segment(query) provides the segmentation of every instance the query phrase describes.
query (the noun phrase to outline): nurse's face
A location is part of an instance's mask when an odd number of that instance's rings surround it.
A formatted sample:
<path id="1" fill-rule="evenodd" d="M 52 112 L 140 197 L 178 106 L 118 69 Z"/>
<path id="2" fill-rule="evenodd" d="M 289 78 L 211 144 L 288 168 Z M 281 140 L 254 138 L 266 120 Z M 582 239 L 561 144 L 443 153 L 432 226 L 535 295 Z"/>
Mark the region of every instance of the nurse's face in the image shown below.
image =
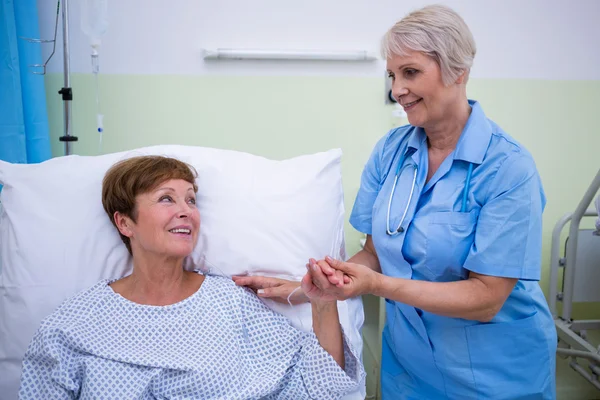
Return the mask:
<path id="1" fill-rule="evenodd" d="M 136 221 L 128 220 L 126 236 L 130 237 L 133 254 L 142 253 L 159 257 L 174 258 L 183 258 L 191 254 L 197 241 L 200 222 L 199 210 L 196 206 L 196 195 L 192 184 L 184 180 L 178 179 L 166 181 L 150 192 L 141 194 L 136 197 L 136 207 L 135 211 Z"/>
<path id="2" fill-rule="evenodd" d="M 425 128 L 438 128 L 448 119 L 455 115 L 456 104 L 462 104 L 464 94 L 463 75 L 456 82 L 446 86 L 443 81 L 440 68 L 436 61 L 421 52 L 408 51 L 406 56 L 395 55 L 387 59 L 387 70 L 392 82 L 392 92 L 395 98 L 404 109 L 411 125 Z"/>

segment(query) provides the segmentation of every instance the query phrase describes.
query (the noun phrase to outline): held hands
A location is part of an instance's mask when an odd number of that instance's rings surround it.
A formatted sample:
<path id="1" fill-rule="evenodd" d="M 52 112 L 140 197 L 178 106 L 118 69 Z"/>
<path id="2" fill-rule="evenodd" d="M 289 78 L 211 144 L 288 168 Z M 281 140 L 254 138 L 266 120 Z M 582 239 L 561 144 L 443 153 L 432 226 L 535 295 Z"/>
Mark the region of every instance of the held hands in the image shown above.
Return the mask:
<path id="1" fill-rule="evenodd" d="M 310 259 L 308 268 L 310 272 L 314 271 L 313 275 L 313 286 L 317 286 L 318 290 L 327 298 L 332 297 L 338 300 L 343 300 L 360 295 L 371 293 L 377 284 L 378 274 L 371 269 L 363 265 L 359 264 L 345 262 L 327 257 L 323 260 L 318 261 Z M 305 283 L 307 276 L 302 279 L 303 290 L 310 299 L 311 295 L 307 289 L 314 289 L 309 287 L 305 288 Z M 319 278 L 322 274 L 328 279 L 325 281 Z M 340 281 L 340 272 L 343 277 L 343 282 Z"/>
<path id="2" fill-rule="evenodd" d="M 258 276 L 232 276 L 236 285 L 249 287 L 256 292 L 259 297 L 269 298 L 281 303 L 288 304 L 288 296 L 291 304 L 298 304 L 310 301 L 327 301 L 342 300 L 371 292 L 376 283 L 378 273 L 363 265 L 345 262 L 327 257 L 323 260 L 317 261 L 311 258 L 306 266 L 308 271 L 300 283 L 283 279 Z"/>

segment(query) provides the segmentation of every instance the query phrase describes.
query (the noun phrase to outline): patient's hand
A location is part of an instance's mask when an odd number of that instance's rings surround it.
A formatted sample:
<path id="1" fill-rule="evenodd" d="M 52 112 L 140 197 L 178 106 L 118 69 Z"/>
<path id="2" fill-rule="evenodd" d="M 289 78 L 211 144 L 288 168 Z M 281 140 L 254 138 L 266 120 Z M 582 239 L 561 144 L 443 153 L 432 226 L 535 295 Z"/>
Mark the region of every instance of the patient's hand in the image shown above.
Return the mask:
<path id="1" fill-rule="evenodd" d="M 381 275 L 366 266 L 360 264 L 344 262 L 327 257 L 323 260 L 310 259 L 310 270 L 320 271 L 320 275 L 326 277 L 326 282 L 319 280 L 315 281 L 316 286 L 321 290 L 322 294 L 328 298 L 332 297 L 338 300 L 345 300 L 349 298 L 365 294 L 373 293 L 374 289 L 380 284 L 378 279 Z M 344 285 L 336 285 L 331 282 L 331 276 L 324 273 L 329 269 L 343 273 L 344 281 Z M 308 296 L 312 298 L 304 284 L 305 277 L 302 282 L 304 291 Z"/>
<path id="2" fill-rule="evenodd" d="M 329 277 L 324 272 L 320 265 L 318 265 L 312 258 L 307 266 L 307 274 L 302 278 L 301 285 L 303 291 L 310 300 L 313 305 L 318 304 L 331 303 L 337 301 L 337 293 L 331 289 L 336 289 L 336 286 L 329 281 Z"/>
<path id="3" fill-rule="evenodd" d="M 291 281 L 283 279 L 260 276 L 233 276 L 232 278 L 236 285 L 248 287 L 256 292 L 259 297 L 269 298 L 281 303 L 288 304 L 288 297 L 293 292 L 290 301 L 294 305 L 308 302 L 309 298 L 304 293 L 302 289 L 294 290 L 300 287 L 300 282 Z"/>

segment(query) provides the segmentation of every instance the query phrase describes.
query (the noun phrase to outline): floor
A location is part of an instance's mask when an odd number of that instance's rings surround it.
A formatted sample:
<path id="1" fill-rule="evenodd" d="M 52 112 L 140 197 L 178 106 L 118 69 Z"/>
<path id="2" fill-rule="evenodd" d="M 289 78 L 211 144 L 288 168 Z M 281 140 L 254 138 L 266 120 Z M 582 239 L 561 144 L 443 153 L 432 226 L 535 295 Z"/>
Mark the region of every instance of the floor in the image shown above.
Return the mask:
<path id="1" fill-rule="evenodd" d="M 557 362 L 557 400 L 600 400 L 600 390 L 597 389 L 578 373 L 569 366 L 569 361 L 558 357 Z"/>
<path id="2" fill-rule="evenodd" d="M 557 400 L 600 400 L 600 390 L 597 389 L 578 373 L 569 366 L 569 359 L 563 359 L 557 356 Z M 600 343 L 600 331 L 595 331 L 593 332 L 589 332 L 590 337 L 589 341 L 597 347 Z"/>

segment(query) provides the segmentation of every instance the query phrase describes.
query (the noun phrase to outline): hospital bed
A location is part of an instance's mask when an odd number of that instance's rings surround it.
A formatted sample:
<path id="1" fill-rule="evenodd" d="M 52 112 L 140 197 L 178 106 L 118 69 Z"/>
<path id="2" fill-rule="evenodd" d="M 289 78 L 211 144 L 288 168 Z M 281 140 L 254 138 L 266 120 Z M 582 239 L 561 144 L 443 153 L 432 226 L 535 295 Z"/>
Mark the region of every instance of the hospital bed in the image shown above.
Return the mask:
<path id="1" fill-rule="evenodd" d="M 106 170 L 117 161 L 138 155 L 169 155 L 188 162 L 198 173 L 198 207 L 202 216 L 202 228 L 198 236 L 198 244 L 187 261 L 190 267 L 211 275 L 265 275 L 298 280 L 306 273 L 305 264 L 309 256 L 330 254 L 338 258 L 344 258 L 344 199 L 341 170 L 342 151 L 337 149 L 280 160 L 273 160 L 243 152 L 194 146 L 161 145 L 96 156 L 76 156 L 58 157 L 39 164 L 13 164 L 0 161 L 0 184 L 4 185 L 0 200 L 0 400 L 17 400 L 23 356 L 41 321 L 69 297 L 105 279 L 114 279 L 127 275 L 131 266 L 130 256 L 102 207 L 101 184 Z M 338 302 L 339 317 L 345 333 L 358 355 L 362 353 L 363 345 L 361 334 L 364 316 L 361 298 Z M 265 299 L 265 304 L 289 319 L 292 325 L 307 331 L 312 328 L 311 306 L 307 303 L 290 306 Z M 344 400 L 365 399 L 366 390 L 364 380 L 356 390 L 346 396 Z M 316 200 L 313 193 L 321 193 Z"/>
<path id="2" fill-rule="evenodd" d="M 550 307 L 554 317 L 559 340 L 557 354 L 566 358 L 571 357 L 570 366 L 600 391 L 600 346 L 597 347 L 589 341 L 588 330 L 600 330 L 600 319 L 590 320 L 576 320 L 572 318 L 573 304 L 578 303 L 600 303 L 600 216 L 600 196 L 595 201 L 597 209 L 589 208 L 600 187 L 600 169 L 573 213 L 566 213 L 555 225 L 552 235 L 550 277 Z M 597 217 L 596 229 L 582 229 L 580 225 L 583 217 Z M 563 228 L 570 222 L 568 236 L 565 243 L 563 257 L 559 256 L 562 247 L 561 236 Z M 559 314 L 556 302 L 562 302 L 562 309 Z M 559 292 L 559 275 L 562 275 L 562 285 Z"/>

